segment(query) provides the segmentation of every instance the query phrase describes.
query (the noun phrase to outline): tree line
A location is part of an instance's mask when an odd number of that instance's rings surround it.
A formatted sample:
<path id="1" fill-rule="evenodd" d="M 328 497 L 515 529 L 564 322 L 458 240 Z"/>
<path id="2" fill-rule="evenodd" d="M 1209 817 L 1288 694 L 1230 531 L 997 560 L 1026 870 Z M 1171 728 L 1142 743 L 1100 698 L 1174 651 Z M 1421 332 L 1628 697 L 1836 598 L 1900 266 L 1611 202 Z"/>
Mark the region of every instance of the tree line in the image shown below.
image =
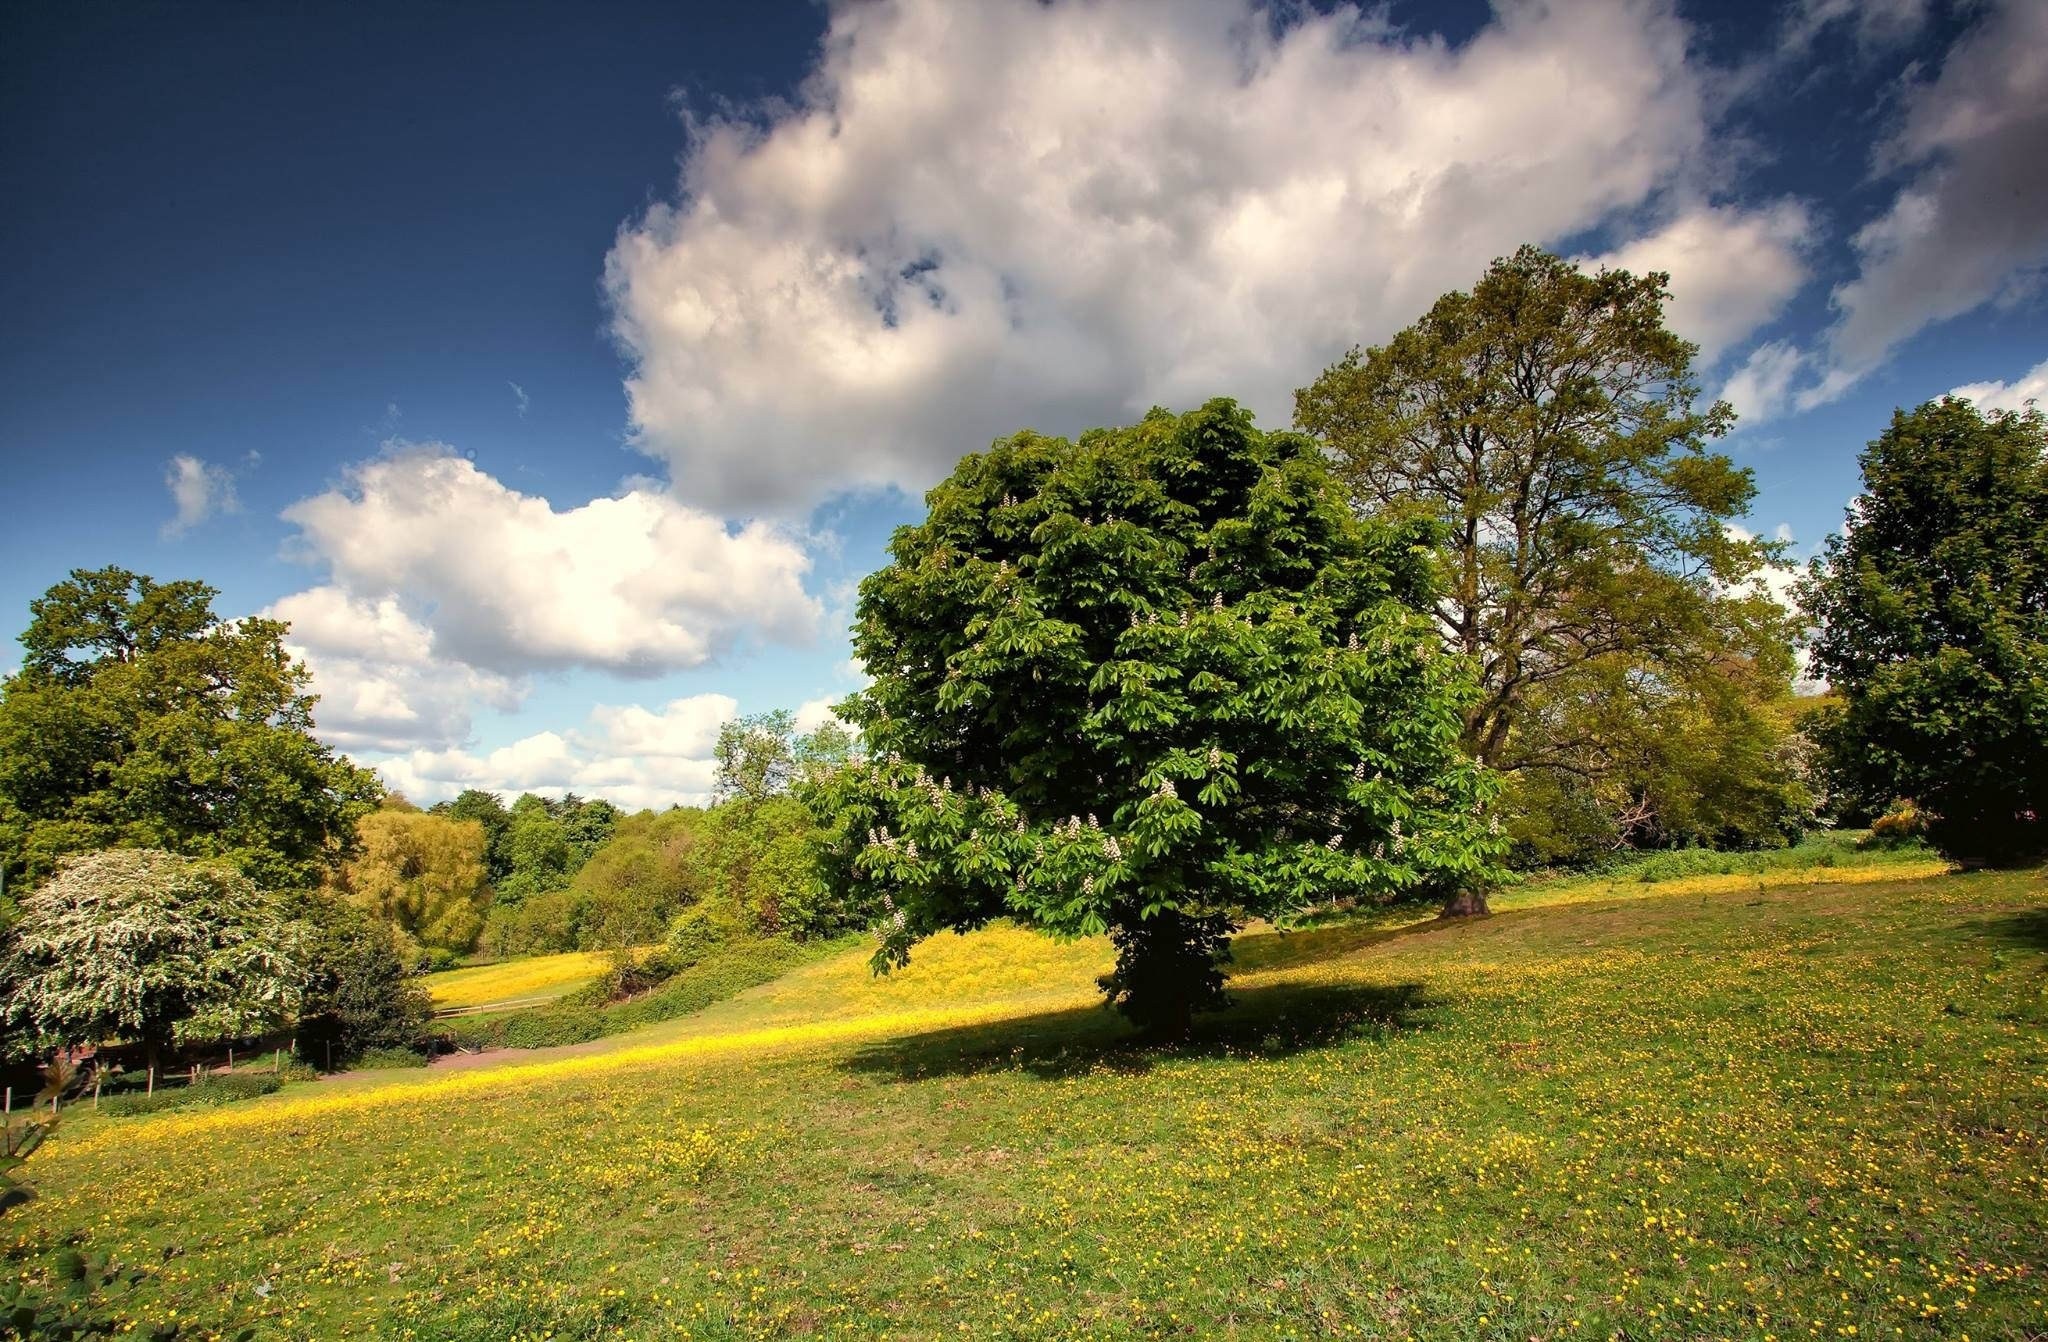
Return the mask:
<path id="1" fill-rule="evenodd" d="M 1383 345 L 1353 350 L 1298 393 L 1294 431 L 1262 432 L 1229 400 L 1067 440 L 1025 431 L 965 457 L 861 588 L 852 639 L 873 680 L 836 710 L 851 727 L 798 736 L 787 712 L 729 723 L 719 741 L 719 803 L 625 816 L 603 801 L 469 792 L 422 812 L 316 739 L 306 671 L 284 654 L 280 623 L 216 618 L 210 588 L 109 570 L 76 573 L 32 604 L 23 665 L 0 692 L 0 869 L 23 898 L 12 916 L 9 1022 L 26 1037 L 170 1039 L 176 1029 L 63 1005 L 55 984 L 80 943 L 58 923 L 101 917 L 182 926 L 209 900 L 222 912 L 168 978 L 195 984 L 251 981 L 218 968 L 265 940 L 311 947 L 315 930 L 402 998 L 405 966 L 466 956 L 665 942 L 695 947 L 876 925 L 886 968 L 929 932 L 1013 917 L 1060 935 L 1109 934 L 1118 952 L 1104 992 L 1140 1023 L 1171 1031 L 1220 1001 L 1230 935 L 1250 917 L 1286 920 L 1335 903 L 1422 899 L 1470 913 L 1517 867 L 1597 862 L 1620 848 L 1783 845 L 1814 824 L 1884 817 L 1969 862 L 2037 859 L 2048 538 L 2041 419 L 1944 400 L 1901 413 L 1862 456 L 1865 490 L 1785 608 L 1763 583 L 1784 548 L 1739 528 L 1756 491 L 1751 474 L 1714 449 L 1734 413 L 1701 397 L 1693 347 L 1666 327 L 1667 277 L 1582 269 L 1525 247 Z M 305 952 L 290 991 L 236 1007 L 196 995 L 171 1011 L 190 1023 L 329 1017 Z M 1801 641 L 1826 693 L 1794 693 Z"/>

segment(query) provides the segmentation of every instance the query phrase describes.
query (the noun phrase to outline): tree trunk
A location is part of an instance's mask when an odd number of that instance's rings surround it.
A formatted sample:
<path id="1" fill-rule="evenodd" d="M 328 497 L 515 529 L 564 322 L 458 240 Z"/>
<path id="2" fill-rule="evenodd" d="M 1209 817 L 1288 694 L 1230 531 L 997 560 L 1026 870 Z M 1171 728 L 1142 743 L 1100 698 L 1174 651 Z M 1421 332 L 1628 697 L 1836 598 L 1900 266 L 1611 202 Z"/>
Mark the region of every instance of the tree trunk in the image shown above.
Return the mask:
<path id="1" fill-rule="evenodd" d="M 1462 889 L 1452 892 L 1445 900 L 1438 916 L 1442 919 L 1490 916 L 1491 911 L 1485 893 L 1477 890 Z"/>

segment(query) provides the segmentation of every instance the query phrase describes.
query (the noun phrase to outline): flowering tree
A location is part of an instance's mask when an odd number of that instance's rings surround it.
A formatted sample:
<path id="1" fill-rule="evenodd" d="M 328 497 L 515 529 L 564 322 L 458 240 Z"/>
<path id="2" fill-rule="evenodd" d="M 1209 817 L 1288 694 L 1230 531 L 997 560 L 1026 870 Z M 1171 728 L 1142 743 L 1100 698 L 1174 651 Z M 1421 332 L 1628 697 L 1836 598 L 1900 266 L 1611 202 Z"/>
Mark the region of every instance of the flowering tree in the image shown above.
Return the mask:
<path id="1" fill-rule="evenodd" d="M 65 860 L 56 875 L 24 900 L 6 972 L 6 1017 L 26 1035 L 67 1044 L 122 1037 L 144 1043 L 152 1068 L 172 1040 L 225 1038 L 253 1034 L 286 1022 L 297 1008 L 300 977 L 295 930 L 271 897 L 226 866 L 147 849 L 105 851 Z"/>
<path id="2" fill-rule="evenodd" d="M 836 710 L 862 731 L 867 753 L 806 790 L 825 820 L 824 873 L 886 911 L 878 966 L 904 963 L 917 938 L 1010 915 L 1057 935 L 1111 934 L 1118 958 L 1104 991 L 1139 1024 L 1183 1030 L 1192 1011 L 1220 1006 L 1226 940 L 1249 917 L 1284 919 L 1330 900 L 1477 891 L 1496 878 L 1500 845 L 1485 814 L 1493 783 L 1458 751 L 1462 709 L 1474 691 L 1467 664 L 1442 654 L 1431 620 L 1431 526 L 1374 524 L 1354 517 L 1310 439 L 1259 432 L 1235 404 L 1218 400 L 1182 417 L 1156 410 L 1131 428 L 1090 431 L 1076 443 L 1025 432 L 968 458 L 928 497 L 929 519 L 895 534 L 891 563 L 862 583 L 854 645 L 875 681 Z"/>

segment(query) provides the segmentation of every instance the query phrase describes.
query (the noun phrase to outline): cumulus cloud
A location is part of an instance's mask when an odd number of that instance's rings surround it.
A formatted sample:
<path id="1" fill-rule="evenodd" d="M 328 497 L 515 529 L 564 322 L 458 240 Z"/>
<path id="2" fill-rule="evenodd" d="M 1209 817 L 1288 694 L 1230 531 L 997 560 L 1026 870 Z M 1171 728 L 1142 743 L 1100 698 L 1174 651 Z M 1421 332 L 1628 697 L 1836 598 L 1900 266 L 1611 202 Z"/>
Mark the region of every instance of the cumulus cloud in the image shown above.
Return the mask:
<path id="1" fill-rule="evenodd" d="M 1813 226 L 1807 206 L 1789 198 L 1753 210 L 1724 205 L 1701 205 L 1681 212 L 1657 230 L 1589 261 L 1593 264 L 1635 272 L 1664 271 L 1671 276 L 1671 300 L 1666 313 L 1673 331 L 1701 345 L 1701 363 L 1711 366 L 1730 344 L 1741 340 L 1779 315 L 1809 277 L 1808 253 L 1813 239 Z"/>
<path id="2" fill-rule="evenodd" d="M 2032 402 L 2048 409 L 2048 359 L 2009 382 L 1987 381 L 1963 385 L 1953 389 L 1950 395 L 1970 401 L 1983 411 L 1999 410 L 2022 411 Z"/>
<path id="3" fill-rule="evenodd" d="M 802 589 L 809 562 L 799 538 L 763 523 L 733 528 L 645 483 L 567 510 L 510 488 L 440 446 L 396 445 L 385 456 L 351 467 L 341 487 L 294 504 L 283 516 L 298 527 L 301 556 L 326 567 L 327 581 L 274 602 L 264 613 L 291 623 L 288 645 L 312 670 L 322 733 L 344 749 L 441 762 L 447 768 L 486 768 L 462 753 L 479 707 L 513 712 L 527 699 L 534 674 L 580 668 L 639 678 L 695 667 L 759 639 L 804 643 L 814 635 L 822 607 Z M 488 767 L 515 779 L 549 767 L 591 773 L 594 759 L 550 755 L 536 737 Z M 641 736 L 622 730 L 613 734 L 624 753 L 660 753 Z M 420 791 L 409 775 L 403 790 Z"/>
<path id="4" fill-rule="evenodd" d="M 356 601 L 397 603 L 431 626 L 436 657 L 502 675 L 580 666 L 643 676 L 698 666 L 748 637 L 801 642 L 813 637 L 822 608 L 801 585 L 810 561 L 798 539 L 764 522 L 733 528 L 647 484 L 561 511 L 544 498 L 521 494 L 439 445 L 406 445 L 351 469 L 343 486 L 292 505 L 283 516 L 297 527 L 305 556 L 328 567 L 332 586 Z"/>
<path id="5" fill-rule="evenodd" d="M 657 711 L 635 705 L 594 707 L 584 728 L 563 733 L 543 731 L 488 752 L 474 753 L 462 749 L 416 750 L 369 761 L 389 785 L 416 802 L 432 804 L 473 786 L 511 796 L 523 791 L 554 793 L 568 791 L 605 799 L 630 810 L 701 804 L 710 799 L 716 768 L 714 750 L 720 725 L 737 715 L 737 702 L 721 694 L 704 694 L 673 700 Z"/>
<path id="6" fill-rule="evenodd" d="M 505 676 L 437 657 L 432 630 L 405 612 L 397 597 L 359 598 L 336 586 L 321 586 L 280 599 L 261 613 L 290 623 L 287 651 L 308 665 L 321 700 L 316 714 L 322 736 L 344 750 L 377 752 L 450 748 L 470 739 L 474 707 L 481 705 L 504 711 L 516 710 L 528 692 L 524 678 Z"/>
<path id="7" fill-rule="evenodd" d="M 1878 167 L 1908 175 L 1886 212 L 1859 229 L 1853 240 L 1859 272 L 1832 294 L 1840 318 L 1830 334 L 1826 374 L 1799 398 L 1803 407 L 1835 398 L 1878 365 L 1902 342 L 1925 327 L 2028 290 L 2048 262 L 2048 155 L 2048 7 L 2035 0 L 2006 0 L 1996 5 L 1948 52 L 1937 77 L 1907 89 L 1901 124 L 1879 149 Z"/>
<path id="8" fill-rule="evenodd" d="M 226 466 L 206 462 L 194 455 L 181 453 L 174 456 L 165 467 L 165 483 L 174 503 L 175 513 L 159 530 L 166 539 L 175 538 L 215 515 L 239 511 L 240 506 L 235 487 L 234 473 Z"/>
<path id="9" fill-rule="evenodd" d="M 1384 338 L 1524 240 L 1561 241 L 1639 214 L 1678 193 L 1706 155 L 1707 117 L 1684 26 L 1664 3 L 1506 2 L 1479 35 L 1457 47 L 1392 31 L 1357 8 L 1287 10 L 1287 24 L 1247 0 L 1143 0 L 1128 4 L 883 0 L 835 8 L 819 63 L 795 100 L 758 115 L 695 121 L 677 195 L 623 228 L 606 265 L 614 332 L 634 364 L 627 387 L 638 445 L 667 462 L 677 491 L 714 507 L 745 511 L 797 507 L 849 486 L 924 487 L 965 451 L 1025 425 L 1063 432 L 1221 393 L 1239 396 L 1270 422 L 1291 418 L 1291 391 L 1349 344 Z M 1680 274 L 1687 322 L 1719 347 L 1776 309 L 1802 269 L 1803 211 L 1783 202 L 1754 213 L 1703 206 L 1669 225 L 1660 254 Z"/>

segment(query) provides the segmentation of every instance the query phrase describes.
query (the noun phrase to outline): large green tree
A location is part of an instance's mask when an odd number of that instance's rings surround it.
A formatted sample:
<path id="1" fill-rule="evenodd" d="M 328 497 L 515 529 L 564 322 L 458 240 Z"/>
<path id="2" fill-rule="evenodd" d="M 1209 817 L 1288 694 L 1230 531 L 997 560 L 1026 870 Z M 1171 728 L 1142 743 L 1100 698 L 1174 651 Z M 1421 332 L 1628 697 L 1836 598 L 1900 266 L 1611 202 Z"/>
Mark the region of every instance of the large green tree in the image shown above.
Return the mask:
<path id="1" fill-rule="evenodd" d="M 2029 862 L 2048 850 L 2048 517 L 2048 424 L 2038 412 L 1985 414 L 1961 399 L 1946 398 L 1895 414 L 1891 426 L 1862 454 L 1863 492 L 1811 568 L 1802 599 L 1818 630 L 1812 645 L 1813 666 L 1835 689 L 1839 706 L 1823 731 L 1837 775 L 1873 809 L 1893 798 L 1911 798 L 1930 816 L 1929 836 L 1941 849 L 1968 863 Z"/>
<path id="2" fill-rule="evenodd" d="M 1456 748 L 1471 682 L 1463 659 L 1443 655 L 1430 624 L 1433 524 L 1358 520 L 1309 438 L 1255 431 L 1247 413 L 1225 400 L 1181 416 L 1155 411 L 1131 428 L 1091 431 L 1075 442 L 1024 432 L 968 458 L 928 496 L 929 518 L 894 535 L 890 563 L 862 583 L 854 637 L 874 683 L 837 710 L 862 731 L 867 753 L 806 791 L 832 828 L 823 845 L 831 879 L 887 912 L 878 964 L 903 963 L 917 938 L 1010 915 L 1057 935 L 1111 934 L 1118 962 L 1105 990 L 1137 1022 L 1184 1029 L 1190 1012 L 1221 1004 L 1220 955 L 1247 917 L 1285 919 L 1332 900 L 1480 889 L 1496 876 L 1486 774 Z"/>
<path id="3" fill-rule="evenodd" d="M 298 1006 L 302 975 L 299 930 L 273 896 L 224 863 L 196 861 L 153 849 L 118 849 L 65 859 L 56 874 L 25 899 L 4 974 L 7 1019 L 25 1035 L 61 1045 L 117 1038 L 143 1043 L 153 1068 L 173 1040 L 209 1040 L 257 1034 L 288 1021 Z"/>
<path id="4" fill-rule="evenodd" d="M 1736 658 L 1790 680 L 1788 613 L 1754 585 L 1774 548 L 1732 527 L 1755 493 L 1750 474 L 1707 446 L 1731 427 L 1734 413 L 1723 403 L 1702 404 L 1692 364 L 1698 350 L 1666 327 L 1667 276 L 1604 270 L 1592 275 L 1539 248 L 1527 247 L 1493 265 L 1471 291 L 1447 293 L 1417 322 L 1381 346 L 1354 350 L 1297 395 L 1297 423 L 1322 438 L 1361 511 L 1428 518 L 1443 524 L 1446 579 L 1431 608 L 1446 640 L 1478 666 L 1482 693 L 1465 708 L 1463 743 L 1476 758 L 1511 775 L 1546 770 L 1552 792 L 1620 797 L 1630 790 L 1598 785 L 1625 762 L 1647 725 L 1605 718 L 1614 735 L 1585 734 L 1600 715 L 1584 711 L 1622 681 L 1649 687 L 1641 702 L 1710 701 L 1728 686 L 1718 670 Z"/>
<path id="5" fill-rule="evenodd" d="M 372 808 L 381 789 L 370 772 L 357 768 L 315 738 L 308 672 L 282 648 L 287 625 L 267 619 L 220 620 L 211 608 L 215 590 L 195 581 L 160 583 L 118 568 L 75 572 L 32 603 L 22 668 L 0 688 L 0 859 L 10 877 L 41 878 L 67 853 L 117 846 L 151 846 L 190 856 L 225 858 L 265 888 L 309 886 L 347 849 L 357 818 Z"/>

